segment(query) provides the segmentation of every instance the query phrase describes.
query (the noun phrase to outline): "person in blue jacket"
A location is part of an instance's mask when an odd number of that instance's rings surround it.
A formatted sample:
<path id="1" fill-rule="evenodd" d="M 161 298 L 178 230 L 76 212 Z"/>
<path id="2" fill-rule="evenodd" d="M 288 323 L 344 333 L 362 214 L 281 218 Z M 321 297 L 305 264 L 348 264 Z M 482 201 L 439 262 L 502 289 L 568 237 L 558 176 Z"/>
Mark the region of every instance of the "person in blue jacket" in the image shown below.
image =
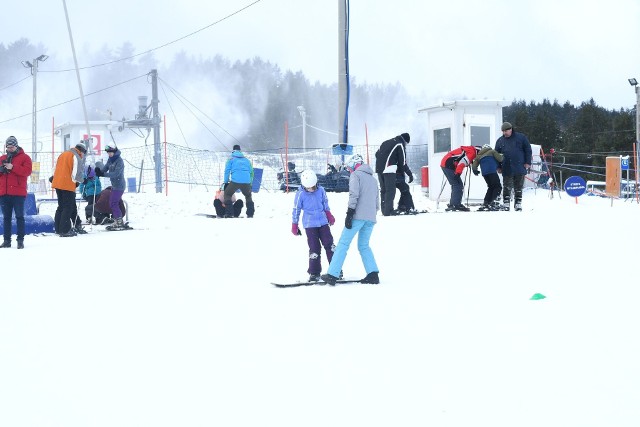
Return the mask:
<path id="1" fill-rule="evenodd" d="M 324 247 L 328 262 L 330 263 L 335 249 L 333 237 L 329 227 L 335 223 L 335 219 L 330 210 L 326 193 L 323 187 L 317 184 L 317 176 L 312 170 L 306 170 L 301 173 L 301 184 L 295 195 L 292 216 L 292 224 L 291 231 L 294 236 L 301 235 L 298 224 L 302 213 L 302 224 L 306 234 L 309 251 L 309 261 L 308 266 L 309 282 L 319 282 L 322 270 L 321 261 L 321 248 Z"/>
<path id="2" fill-rule="evenodd" d="M 231 158 L 227 160 L 225 167 L 223 184 L 224 192 L 224 203 L 226 211 L 225 218 L 234 218 L 234 213 L 232 199 L 233 195 L 239 188 L 245 198 L 246 204 L 246 213 L 248 218 L 253 218 L 255 211 L 255 207 L 252 198 L 252 185 L 254 174 L 252 163 L 244 156 L 239 145 L 235 144 L 233 147 Z"/>
<path id="3" fill-rule="evenodd" d="M 484 204 L 477 210 L 482 211 L 492 211 L 501 210 L 498 200 L 502 191 L 502 187 L 497 170 L 499 163 L 503 161 L 504 156 L 493 149 L 489 144 L 485 144 L 481 148 L 477 155 L 472 162 L 472 170 L 475 176 L 480 175 L 479 166 L 483 177 L 487 185 L 487 190 L 484 197 Z"/>
<path id="4" fill-rule="evenodd" d="M 126 187 L 126 183 L 124 175 L 124 162 L 121 156 L 121 151 L 113 144 L 107 144 L 104 151 L 107 152 L 109 157 L 106 164 L 103 167 L 101 162 L 96 162 L 95 172 L 98 177 L 106 177 L 110 178 L 112 190 L 110 195 L 109 204 L 113 214 L 114 222 L 110 229 L 113 230 L 123 230 L 127 229 L 123 220 L 123 213 L 120 208 L 120 203 Z"/>
<path id="5" fill-rule="evenodd" d="M 522 133 L 513 131 L 512 125 L 508 122 L 504 122 L 501 127 L 503 135 L 496 142 L 495 150 L 504 155 L 504 160 L 498 165 L 498 173 L 501 173 L 503 177 L 503 209 L 509 211 L 512 191 L 514 194 L 514 210 L 518 211 L 522 211 L 522 191 L 524 183 L 524 179 L 530 167 L 532 160 L 532 149 L 527 137 Z"/>

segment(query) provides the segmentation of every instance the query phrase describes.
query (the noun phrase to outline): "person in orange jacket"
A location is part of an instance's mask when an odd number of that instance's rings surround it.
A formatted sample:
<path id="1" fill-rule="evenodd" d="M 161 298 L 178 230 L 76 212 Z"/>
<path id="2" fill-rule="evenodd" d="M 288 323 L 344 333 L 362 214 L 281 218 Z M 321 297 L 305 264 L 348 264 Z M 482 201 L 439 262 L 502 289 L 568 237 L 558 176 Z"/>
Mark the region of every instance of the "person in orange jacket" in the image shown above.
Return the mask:
<path id="1" fill-rule="evenodd" d="M 479 151 L 480 147 L 470 146 L 462 146 L 448 152 L 443 158 L 440 166 L 451 187 L 451 196 L 449 206 L 445 209 L 448 211 L 469 211 L 468 207 L 462 204 L 462 200 L 464 189 L 464 185 L 461 176 L 465 168 L 471 164 Z"/>
<path id="2" fill-rule="evenodd" d="M 62 237 L 70 237 L 78 235 L 75 225 L 77 216 L 77 208 L 75 200 L 76 189 L 84 179 L 86 146 L 82 140 L 73 147 L 65 151 L 58 157 L 52 181 L 52 186 L 56 191 L 58 202 L 58 206 L 55 213 L 54 222 L 55 231 Z"/>

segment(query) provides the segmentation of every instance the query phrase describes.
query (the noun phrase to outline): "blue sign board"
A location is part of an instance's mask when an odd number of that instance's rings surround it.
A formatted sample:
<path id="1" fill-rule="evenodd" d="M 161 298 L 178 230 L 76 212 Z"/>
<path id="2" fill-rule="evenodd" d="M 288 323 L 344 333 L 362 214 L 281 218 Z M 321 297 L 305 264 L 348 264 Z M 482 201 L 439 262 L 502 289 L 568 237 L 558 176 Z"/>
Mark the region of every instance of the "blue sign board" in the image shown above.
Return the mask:
<path id="1" fill-rule="evenodd" d="M 626 156 L 621 158 L 621 170 L 629 170 L 629 156 Z"/>
<path id="2" fill-rule="evenodd" d="M 564 188 L 567 194 L 573 197 L 578 197 L 585 193 L 586 189 L 586 183 L 584 179 L 578 176 L 570 176 L 565 182 Z"/>

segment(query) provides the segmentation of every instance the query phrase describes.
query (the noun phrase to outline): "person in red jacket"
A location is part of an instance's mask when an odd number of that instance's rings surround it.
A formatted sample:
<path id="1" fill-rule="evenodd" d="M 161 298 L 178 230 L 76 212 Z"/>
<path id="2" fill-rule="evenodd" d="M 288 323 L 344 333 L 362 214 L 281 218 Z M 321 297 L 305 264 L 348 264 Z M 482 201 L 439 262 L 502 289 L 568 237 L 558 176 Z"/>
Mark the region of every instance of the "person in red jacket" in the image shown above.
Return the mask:
<path id="1" fill-rule="evenodd" d="M 471 164 L 475 158 L 480 147 L 470 146 L 462 146 L 446 153 L 441 162 L 441 168 L 448 181 L 451 186 L 451 196 L 449 206 L 445 209 L 448 211 L 469 211 L 469 208 L 461 203 L 464 190 L 464 185 L 461 176 L 465 168 Z"/>
<path id="2" fill-rule="evenodd" d="M 6 154 L 0 156 L 0 204 L 2 209 L 3 221 L 3 242 L 0 248 L 7 248 L 11 247 L 12 224 L 12 216 L 15 211 L 17 231 L 17 249 L 24 249 L 25 224 L 24 211 L 24 206 L 27 194 L 27 181 L 32 172 L 32 160 L 18 144 L 17 139 L 13 136 L 9 136 L 6 141 Z"/>

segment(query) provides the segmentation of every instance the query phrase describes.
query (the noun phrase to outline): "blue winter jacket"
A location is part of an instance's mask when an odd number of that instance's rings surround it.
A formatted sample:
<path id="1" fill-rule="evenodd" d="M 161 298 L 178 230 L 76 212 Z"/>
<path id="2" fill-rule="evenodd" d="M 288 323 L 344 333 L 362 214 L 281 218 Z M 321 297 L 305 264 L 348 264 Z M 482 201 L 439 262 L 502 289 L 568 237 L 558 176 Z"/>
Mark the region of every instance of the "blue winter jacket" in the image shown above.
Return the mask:
<path id="1" fill-rule="evenodd" d="M 309 192 L 301 185 L 295 195 L 294 201 L 294 205 L 292 213 L 292 224 L 298 224 L 302 212 L 304 212 L 302 219 L 302 224 L 303 228 L 320 227 L 329 223 L 325 211 L 330 211 L 326 192 L 322 186 L 317 186 L 317 190 L 313 192 Z"/>
<path id="2" fill-rule="evenodd" d="M 513 131 L 511 136 L 507 139 L 504 135 L 498 139 L 496 143 L 495 150 L 504 155 L 504 160 L 499 166 L 502 170 L 502 176 L 527 175 L 525 164 L 531 165 L 532 159 L 532 151 L 531 146 L 526 136 L 521 133 Z"/>
<path id="3" fill-rule="evenodd" d="M 254 171 L 251 163 L 244 155 L 241 151 L 236 150 L 232 152 L 231 158 L 226 162 L 224 174 L 224 182 L 227 183 L 231 181 L 235 183 L 244 184 L 251 184 L 253 180 Z"/>
<path id="4" fill-rule="evenodd" d="M 124 176 L 124 162 L 121 156 L 120 150 L 117 150 L 115 154 L 111 158 L 110 156 L 108 160 L 104 167 L 104 176 L 110 178 L 112 188 L 116 190 L 124 191 L 126 187 L 126 184 Z"/>
<path id="5" fill-rule="evenodd" d="M 96 177 L 88 178 L 88 179 L 86 184 L 82 183 L 79 186 L 79 193 L 83 196 L 91 196 L 95 195 L 98 196 L 102 190 L 101 181 Z"/>

